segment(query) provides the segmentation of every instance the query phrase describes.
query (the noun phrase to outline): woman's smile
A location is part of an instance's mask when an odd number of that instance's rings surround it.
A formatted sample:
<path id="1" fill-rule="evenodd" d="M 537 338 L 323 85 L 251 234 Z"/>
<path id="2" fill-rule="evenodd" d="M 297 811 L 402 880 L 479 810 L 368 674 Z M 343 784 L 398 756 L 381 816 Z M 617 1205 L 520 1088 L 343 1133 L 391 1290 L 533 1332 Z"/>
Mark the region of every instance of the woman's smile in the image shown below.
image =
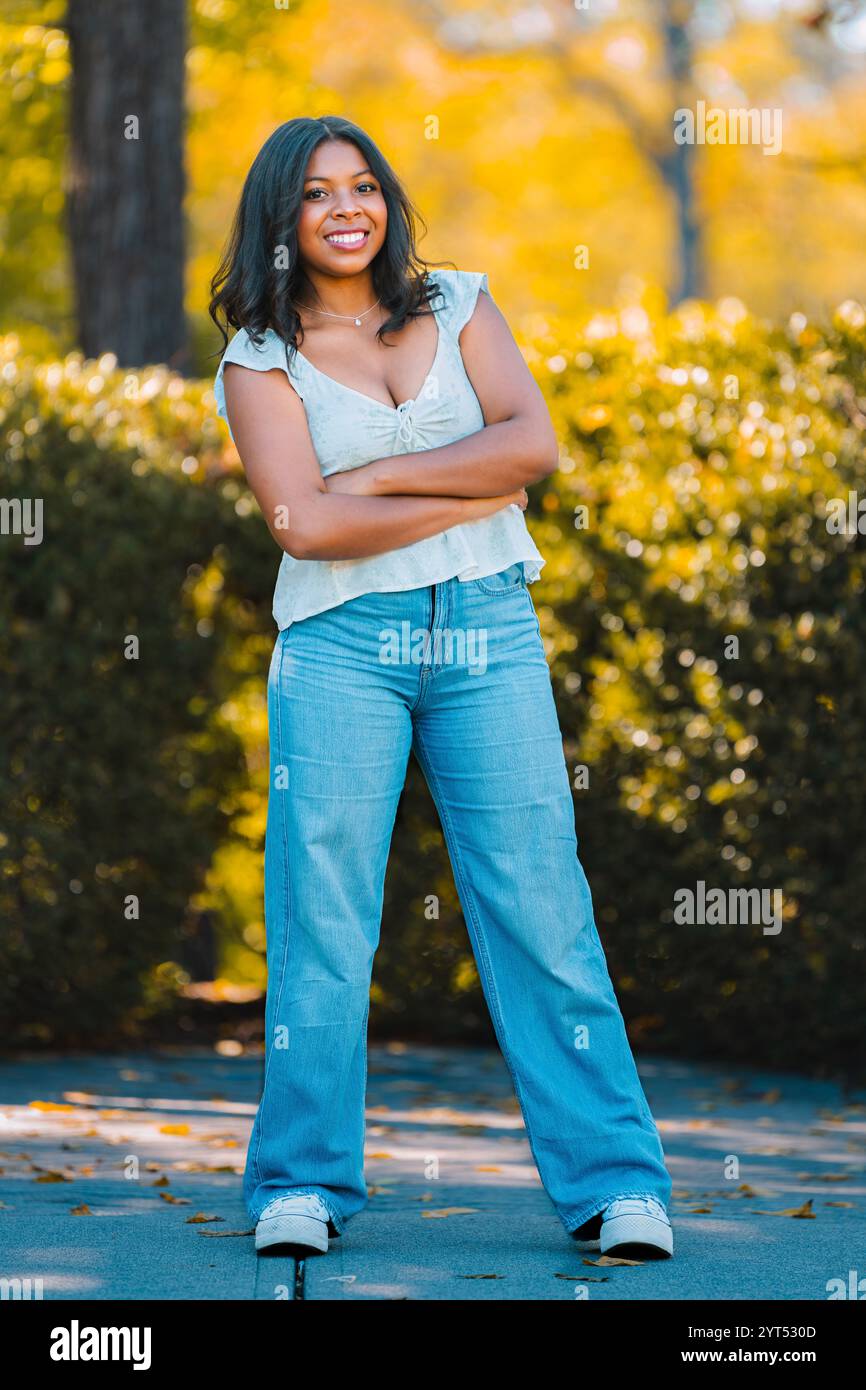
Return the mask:
<path id="1" fill-rule="evenodd" d="M 350 231 L 342 231 L 325 234 L 324 239 L 329 245 L 340 251 L 353 251 L 365 247 L 370 234 L 368 229 L 357 229 Z"/>

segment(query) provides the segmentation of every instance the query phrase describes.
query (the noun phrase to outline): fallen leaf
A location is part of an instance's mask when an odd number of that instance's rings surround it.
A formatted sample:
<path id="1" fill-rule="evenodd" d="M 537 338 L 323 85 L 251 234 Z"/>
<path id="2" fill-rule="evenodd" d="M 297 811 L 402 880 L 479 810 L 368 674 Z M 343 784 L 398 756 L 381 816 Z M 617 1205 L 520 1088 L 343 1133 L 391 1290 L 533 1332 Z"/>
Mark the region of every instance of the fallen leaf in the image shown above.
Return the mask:
<path id="1" fill-rule="evenodd" d="M 444 1218 L 459 1214 L 475 1214 L 479 1209 L 460 1207 L 450 1207 L 422 1212 L 422 1218 Z"/>
<path id="2" fill-rule="evenodd" d="M 191 1127 L 187 1124 L 167 1124 L 159 1127 L 159 1133 L 170 1135 L 183 1136 L 189 1135 Z"/>
<path id="3" fill-rule="evenodd" d="M 592 1276 L 576 1275 L 561 1273 L 555 1273 L 554 1277 L 562 1280 L 573 1281 L 584 1283 L 595 1282 L 608 1282 L 608 1276 Z"/>
<path id="4" fill-rule="evenodd" d="M 774 1216 L 785 1216 L 804 1219 L 816 1219 L 816 1216 L 812 1209 L 813 1199 L 808 1199 L 802 1207 L 786 1209 L 777 1212 L 753 1210 L 753 1214 L 758 1214 Z"/>
<path id="5" fill-rule="evenodd" d="M 712 1214 L 713 1208 L 711 1207 L 698 1207 L 696 1208 L 686 1209 L 686 1214 Z"/>
<path id="6" fill-rule="evenodd" d="M 226 1218 L 216 1215 L 207 1215 L 203 1213 L 198 1213 L 186 1219 L 186 1224 L 208 1224 L 222 1221 Z"/>
<path id="7" fill-rule="evenodd" d="M 73 1179 L 59 1172 L 53 1171 L 40 1172 L 40 1174 L 33 1180 L 38 1183 L 47 1183 L 68 1182 L 73 1181 Z"/>
<path id="8" fill-rule="evenodd" d="M 596 1267 L 605 1266 L 637 1266 L 642 1265 L 645 1261 L 639 1261 L 607 1256 L 603 1255 L 597 1260 L 585 1258 L 582 1263 Z"/>
<path id="9" fill-rule="evenodd" d="M 844 1182 L 851 1181 L 856 1174 L 838 1173 L 799 1173 L 797 1176 L 799 1180 L 804 1181 L 839 1182 Z"/>
<path id="10" fill-rule="evenodd" d="M 170 1185 L 170 1181 L 167 1176 L 163 1174 L 160 1178 L 156 1179 L 151 1185 L 158 1187 L 167 1187 Z"/>
<path id="11" fill-rule="evenodd" d="M 503 1279 L 505 1276 L 498 1274 L 460 1274 L 455 1277 L 468 1280 L 475 1280 L 477 1279 L 486 1280 Z"/>
<path id="12" fill-rule="evenodd" d="M 255 1227 L 245 1231 L 232 1231 L 218 1232 L 200 1231 L 196 1233 L 201 1236 L 205 1236 L 213 1238 L 239 1237 L 242 1236 L 253 1236 L 255 1233 Z"/>
<path id="13" fill-rule="evenodd" d="M 71 1215 L 88 1215 L 92 1214 L 88 1205 L 82 1203 L 82 1204 L 69 1210 Z"/>
<path id="14" fill-rule="evenodd" d="M 60 1111 L 71 1112 L 77 1109 L 73 1105 L 41 1101 L 30 1101 L 28 1107 L 43 1112 L 49 1112 Z"/>
<path id="15" fill-rule="evenodd" d="M 170 1204 L 191 1204 L 191 1199 L 185 1199 L 177 1197 L 169 1193 L 161 1192 L 159 1194 L 160 1199 Z"/>
<path id="16" fill-rule="evenodd" d="M 475 1171 L 480 1172 L 487 1172 L 496 1173 L 504 1171 L 501 1167 L 494 1165 L 476 1165 Z"/>
<path id="17" fill-rule="evenodd" d="M 376 1152 L 367 1155 L 368 1159 L 385 1160 L 391 1159 L 394 1157 L 391 1153 L 385 1152 Z"/>

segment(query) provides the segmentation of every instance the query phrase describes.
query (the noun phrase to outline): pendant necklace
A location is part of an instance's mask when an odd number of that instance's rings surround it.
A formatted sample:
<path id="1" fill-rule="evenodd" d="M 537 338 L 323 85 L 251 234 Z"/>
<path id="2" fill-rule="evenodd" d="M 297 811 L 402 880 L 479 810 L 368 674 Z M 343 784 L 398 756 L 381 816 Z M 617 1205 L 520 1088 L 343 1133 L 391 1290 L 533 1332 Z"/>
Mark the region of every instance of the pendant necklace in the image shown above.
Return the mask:
<path id="1" fill-rule="evenodd" d="M 355 326 L 362 327 L 362 319 L 382 302 L 378 299 L 375 304 L 358 316 L 348 315 L 341 315 L 318 309 L 311 306 L 303 305 L 299 306 L 314 312 L 345 320 L 352 320 Z"/>

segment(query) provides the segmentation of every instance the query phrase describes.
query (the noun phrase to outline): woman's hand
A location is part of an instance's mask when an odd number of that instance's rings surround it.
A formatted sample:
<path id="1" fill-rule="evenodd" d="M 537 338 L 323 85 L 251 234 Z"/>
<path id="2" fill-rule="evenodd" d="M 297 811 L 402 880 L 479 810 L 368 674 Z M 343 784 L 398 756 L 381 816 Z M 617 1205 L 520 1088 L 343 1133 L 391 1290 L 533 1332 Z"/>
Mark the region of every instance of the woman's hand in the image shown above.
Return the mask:
<path id="1" fill-rule="evenodd" d="M 329 475 L 323 480 L 328 493 L 361 497 L 386 495 L 377 488 L 377 461 L 369 464 Z M 522 511 L 526 510 L 528 499 L 526 489 L 522 487 L 510 493 L 493 497 L 475 497 L 463 499 L 470 520 L 488 516 L 511 504 L 518 505 Z"/>
<path id="2" fill-rule="evenodd" d="M 514 492 L 496 497 L 463 499 L 467 521 L 482 519 L 499 511 L 512 504 L 519 506 L 522 511 L 526 509 L 528 502 L 528 496 L 525 488 L 521 488 Z"/>

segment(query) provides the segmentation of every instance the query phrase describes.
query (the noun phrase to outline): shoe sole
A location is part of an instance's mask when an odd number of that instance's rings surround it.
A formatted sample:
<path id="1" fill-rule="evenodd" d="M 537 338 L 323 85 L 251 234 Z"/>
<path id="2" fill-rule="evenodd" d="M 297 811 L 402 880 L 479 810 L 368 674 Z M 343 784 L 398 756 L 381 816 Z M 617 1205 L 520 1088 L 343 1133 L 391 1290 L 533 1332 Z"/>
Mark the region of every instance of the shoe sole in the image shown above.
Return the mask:
<path id="1" fill-rule="evenodd" d="M 671 1257 L 673 1252 L 673 1234 L 669 1224 L 655 1217 L 634 1213 L 619 1216 L 603 1222 L 599 1245 L 603 1254 L 625 1258 L 661 1259 Z"/>
<path id="2" fill-rule="evenodd" d="M 257 1251 L 278 1246 L 290 1246 L 299 1251 L 315 1251 L 324 1254 L 328 1249 L 328 1235 L 327 1222 L 308 1216 L 287 1214 L 271 1217 L 257 1223 L 255 1237 L 255 1247 Z"/>

